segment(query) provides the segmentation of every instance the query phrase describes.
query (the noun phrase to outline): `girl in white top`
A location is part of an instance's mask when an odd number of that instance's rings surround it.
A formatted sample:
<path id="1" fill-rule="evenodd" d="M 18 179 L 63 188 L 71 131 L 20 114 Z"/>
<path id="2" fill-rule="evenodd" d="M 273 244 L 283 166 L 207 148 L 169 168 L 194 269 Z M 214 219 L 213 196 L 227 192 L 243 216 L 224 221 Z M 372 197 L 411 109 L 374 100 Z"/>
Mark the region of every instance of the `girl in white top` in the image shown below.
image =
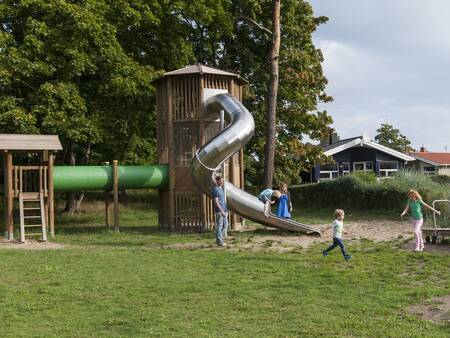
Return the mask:
<path id="1" fill-rule="evenodd" d="M 335 248 L 335 247 L 339 246 L 344 257 L 345 261 L 350 260 L 352 256 L 347 254 L 345 247 L 342 241 L 342 232 L 348 235 L 348 232 L 343 229 L 343 220 L 345 216 L 344 210 L 340 209 L 336 209 L 334 213 L 335 215 L 335 219 L 331 225 L 333 230 L 333 243 L 326 249 L 322 251 L 323 256 L 328 256 L 329 252 Z"/>

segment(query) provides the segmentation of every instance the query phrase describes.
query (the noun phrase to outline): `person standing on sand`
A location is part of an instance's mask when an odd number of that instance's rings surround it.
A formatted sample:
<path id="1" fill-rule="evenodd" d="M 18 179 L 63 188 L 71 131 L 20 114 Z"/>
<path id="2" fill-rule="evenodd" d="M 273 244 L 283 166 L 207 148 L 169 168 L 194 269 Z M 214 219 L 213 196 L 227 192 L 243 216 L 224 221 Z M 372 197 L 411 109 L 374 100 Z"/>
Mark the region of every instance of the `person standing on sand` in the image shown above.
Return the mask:
<path id="1" fill-rule="evenodd" d="M 288 187 L 287 183 L 281 183 L 279 189 L 281 195 L 277 203 L 276 215 L 279 217 L 287 218 L 291 218 L 292 208 L 291 196 L 289 190 L 288 192 Z"/>
<path id="2" fill-rule="evenodd" d="M 440 212 L 436 210 L 432 207 L 424 202 L 420 194 L 415 190 L 410 189 L 408 193 L 408 201 L 404 210 L 401 215 L 402 218 L 409 210 L 412 221 L 416 243 L 416 246 L 414 251 L 418 252 L 423 251 L 424 247 L 424 240 L 423 242 L 421 227 L 423 224 L 422 206 L 423 206 L 440 215 Z"/>
<path id="3" fill-rule="evenodd" d="M 215 213 L 216 233 L 216 244 L 221 247 L 226 246 L 224 239 L 227 231 L 228 225 L 228 218 L 227 220 L 228 213 L 224 189 L 224 179 L 220 176 L 216 176 L 215 180 L 216 184 L 212 191 L 213 202 L 214 206 Z"/>

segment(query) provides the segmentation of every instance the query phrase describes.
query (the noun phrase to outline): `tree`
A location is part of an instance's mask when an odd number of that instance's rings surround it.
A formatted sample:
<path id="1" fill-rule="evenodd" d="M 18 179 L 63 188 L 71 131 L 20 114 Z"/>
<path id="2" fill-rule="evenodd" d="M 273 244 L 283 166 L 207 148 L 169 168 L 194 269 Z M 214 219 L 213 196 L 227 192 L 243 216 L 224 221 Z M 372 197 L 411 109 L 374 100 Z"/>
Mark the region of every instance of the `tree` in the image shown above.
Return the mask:
<path id="1" fill-rule="evenodd" d="M 59 155 L 58 162 L 73 165 L 77 163 L 88 164 L 95 145 L 114 139 L 113 148 L 101 154 L 95 153 L 97 159 L 112 156 L 126 157 L 131 142 L 145 145 L 140 148 L 142 158 L 151 157 L 155 150 L 151 147 L 145 148 L 146 143 L 154 145 L 150 127 L 146 137 L 136 138 L 139 125 L 149 126 L 148 117 L 153 105 L 153 89 L 149 82 L 157 75 L 151 67 L 140 64 L 130 56 L 118 38 L 119 23 L 137 14 L 129 11 L 129 6 L 119 7 L 127 1 L 119 1 L 112 4 L 108 1 L 47 1 L 39 0 L 22 2 L 9 0 L 0 2 L 0 46 L 0 125 L 2 132 L 47 133 L 58 134 L 65 151 Z M 69 194 L 66 210 L 73 212 L 79 204 L 75 203 L 74 194 Z M 151 19 L 149 7 L 144 12 Z"/>
<path id="2" fill-rule="evenodd" d="M 264 188 L 271 188 L 273 183 L 275 154 L 276 134 L 276 114 L 279 80 L 279 61 L 280 39 L 280 0 L 273 0 L 272 19 L 272 42 L 269 54 L 270 70 L 270 77 L 268 93 L 267 114 L 267 130 L 265 148 L 264 178 L 263 183 Z"/>
<path id="3" fill-rule="evenodd" d="M 386 123 L 382 125 L 376 130 L 378 134 L 375 136 L 375 140 L 380 144 L 401 152 L 407 153 L 413 150 L 411 147 L 411 143 L 405 136 L 401 134 L 399 129 L 394 128 L 392 125 Z"/>
<path id="4" fill-rule="evenodd" d="M 284 0 L 281 10 L 281 38 L 279 62 L 280 78 L 277 105 L 274 182 L 300 183 L 299 171 L 309 168 L 314 161 L 322 157 L 322 149 L 308 142 L 303 142 L 306 136 L 313 140 L 321 140 L 329 131 L 332 120 L 326 111 L 317 111 L 318 102 L 328 102 L 333 99 L 324 92 L 327 82 L 322 70 L 323 55 L 312 43 L 312 34 L 319 25 L 327 21 L 326 17 L 314 17 L 312 7 L 305 1 Z M 265 169 L 263 163 L 267 131 L 266 106 L 270 69 L 270 64 L 267 60 L 271 45 L 270 36 L 249 20 L 237 20 L 233 40 L 226 44 L 225 50 L 224 65 L 236 71 L 249 80 L 250 83 L 246 93 L 245 104 L 254 115 L 256 126 L 254 137 L 246 148 L 246 179 L 257 183 L 263 175 Z M 263 1 L 234 1 L 236 17 L 245 17 L 258 22 L 259 26 L 269 27 L 272 22 L 271 2 Z M 227 61 L 237 59 L 240 63 L 228 64 Z"/>

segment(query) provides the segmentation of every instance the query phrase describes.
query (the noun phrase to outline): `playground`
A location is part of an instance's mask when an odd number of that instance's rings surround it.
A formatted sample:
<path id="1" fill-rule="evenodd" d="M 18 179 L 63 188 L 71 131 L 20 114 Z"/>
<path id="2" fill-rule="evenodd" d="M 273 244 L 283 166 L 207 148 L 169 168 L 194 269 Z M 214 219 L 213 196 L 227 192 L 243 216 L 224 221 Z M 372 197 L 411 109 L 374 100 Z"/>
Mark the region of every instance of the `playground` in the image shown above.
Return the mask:
<path id="1" fill-rule="evenodd" d="M 60 217 L 55 238 L 48 250 L 42 250 L 42 243 L 15 244 L 15 249 L 10 250 L 2 244 L 1 270 L 9 272 L 2 277 L 3 331 L 4 336 L 102 336 L 106 337 L 185 336 L 325 336 L 340 326 L 341 336 L 405 336 L 448 337 L 448 317 L 440 309 L 445 304 L 438 301 L 447 294 L 450 283 L 448 271 L 449 253 L 429 250 L 418 255 L 405 247 L 412 237 L 409 225 L 393 219 L 382 219 L 379 215 L 356 212 L 348 216 L 349 236 L 348 247 L 355 258 L 346 265 L 338 253 L 323 258 L 320 252 L 330 237 L 321 238 L 282 232 L 250 224 L 248 231 L 230 231 L 229 248 L 216 248 L 212 233 L 171 233 L 157 228 L 156 193 L 139 193 L 139 200 L 129 202 L 121 215 L 121 233 L 103 226 L 103 200 L 90 200 L 80 214 L 70 217 Z M 302 220 L 321 227 L 330 222 L 326 211 L 303 210 Z M 30 326 L 29 322 L 40 322 L 38 326 Z M 429 311 L 433 315 L 430 320 L 425 317 Z M 367 237 L 358 238 L 363 231 Z"/>
<path id="2" fill-rule="evenodd" d="M 354 259 L 344 263 L 337 252 L 323 258 L 321 252 L 333 236 L 329 228 L 332 209 L 305 209 L 294 200 L 294 217 L 290 219 L 264 214 L 264 203 L 244 190 L 242 149 L 254 133 L 253 116 L 239 101 L 245 81 L 235 74 L 198 65 L 167 73 L 156 81 L 158 124 L 163 132 L 158 133 L 158 163 L 138 166 L 124 166 L 114 159 L 111 164 L 88 166 L 54 166 L 54 154 L 62 148 L 56 135 L 0 135 L 0 145 L 4 151 L 5 185 L 5 236 L 0 245 L 3 256 L 1 270 L 9 272 L 2 277 L 3 331 L 6 336 L 170 336 L 326 336 L 338 328 L 341 336 L 448 336 L 449 252 L 447 242 L 427 245 L 425 251 L 419 254 L 411 251 L 411 225 L 399 219 L 397 213 L 347 210 L 346 229 L 346 244 Z M 230 210 L 227 248 L 214 245 L 214 216 L 211 192 L 217 173 L 227 179 L 224 188 Z M 67 215 L 59 213 L 64 207 L 63 193 L 82 190 L 88 193 L 79 214 Z M 32 165 L 14 164 L 18 152 L 42 153 Z M 28 322 L 40 322 L 39 326 L 31 326 Z"/>

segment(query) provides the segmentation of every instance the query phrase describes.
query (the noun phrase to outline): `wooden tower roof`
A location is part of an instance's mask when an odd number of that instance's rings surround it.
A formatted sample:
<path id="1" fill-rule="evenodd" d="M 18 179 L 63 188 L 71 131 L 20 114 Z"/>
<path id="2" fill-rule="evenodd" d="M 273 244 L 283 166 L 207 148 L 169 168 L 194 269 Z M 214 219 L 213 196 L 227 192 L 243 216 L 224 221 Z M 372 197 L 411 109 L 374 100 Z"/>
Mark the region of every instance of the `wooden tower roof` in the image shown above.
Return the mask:
<path id="1" fill-rule="evenodd" d="M 207 74 L 225 76 L 229 76 L 237 78 L 241 82 L 246 84 L 249 82 L 240 76 L 240 75 L 225 71 L 215 68 L 207 66 L 197 63 L 197 64 L 188 66 L 172 71 L 163 74 L 162 77 L 154 81 L 157 81 L 165 77 L 170 76 L 184 75 L 193 74 Z"/>
<path id="2" fill-rule="evenodd" d="M 17 134 L 0 134 L 0 150 L 18 150 L 22 151 L 37 150 L 54 150 L 52 151 L 62 150 L 61 144 L 57 135 L 39 135 Z"/>

